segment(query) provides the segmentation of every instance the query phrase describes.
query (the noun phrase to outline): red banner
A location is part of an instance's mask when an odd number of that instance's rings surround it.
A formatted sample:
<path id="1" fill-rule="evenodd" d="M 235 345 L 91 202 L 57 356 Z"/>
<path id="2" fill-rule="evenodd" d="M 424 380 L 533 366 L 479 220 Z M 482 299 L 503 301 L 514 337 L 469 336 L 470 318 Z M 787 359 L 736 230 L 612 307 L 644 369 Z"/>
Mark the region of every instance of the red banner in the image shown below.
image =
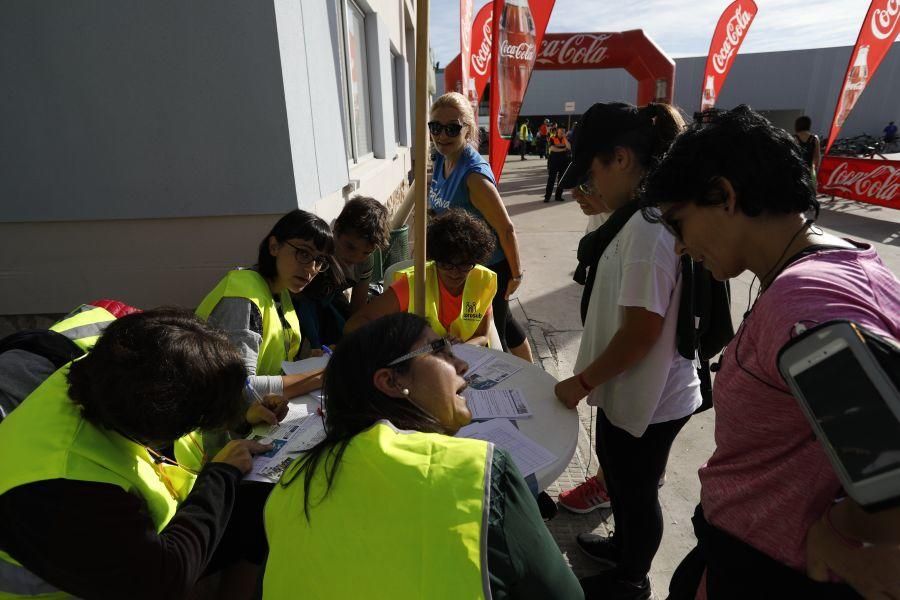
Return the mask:
<path id="1" fill-rule="evenodd" d="M 826 156 L 822 162 L 818 177 L 818 191 L 823 194 L 832 195 L 900 210 L 900 161 L 876 160 Z"/>
<path id="2" fill-rule="evenodd" d="M 725 9 L 718 22 L 711 42 L 702 84 L 701 99 L 701 112 L 713 107 L 735 58 L 758 10 L 754 0 L 735 0 Z"/>
<path id="3" fill-rule="evenodd" d="M 872 0 L 849 62 L 848 67 L 839 96 L 828 138 L 828 145 L 825 151 L 826 155 L 835 140 L 846 119 L 900 32 L 898 25 L 900 21 L 900 0 Z"/>
<path id="4" fill-rule="evenodd" d="M 490 135 L 490 164 L 498 184 L 517 122 L 518 117 L 536 59 L 555 0 L 493 0 L 493 11 L 491 60 Z"/>
<path id="5" fill-rule="evenodd" d="M 471 79 L 469 65 L 470 65 L 473 9 L 473 0 L 460 0 L 460 54 L 461 58 L 460 87 L 457 91 L 468 97 L 472 102 L 472 97 L 475 92 L 474 81 Z M 477 97 L 475 106 L 477 107 Z"/>

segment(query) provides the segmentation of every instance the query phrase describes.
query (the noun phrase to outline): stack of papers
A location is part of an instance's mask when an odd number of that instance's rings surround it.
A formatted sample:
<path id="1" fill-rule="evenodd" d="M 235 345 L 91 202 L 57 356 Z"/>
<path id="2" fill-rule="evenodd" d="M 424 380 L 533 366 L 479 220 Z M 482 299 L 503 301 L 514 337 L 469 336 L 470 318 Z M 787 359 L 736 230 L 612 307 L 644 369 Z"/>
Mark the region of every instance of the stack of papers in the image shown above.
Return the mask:
<path id="1" fill-rule="evenodd" d="M 313 357 L 293 362 L 284 361 L 282 364 L 282 370 L 287 375 L 299 374 L 311 371 L 325 368 L 331 356 L 327 355 L 317 357 Z"/>
<path id="2" fill-rule="evenodd" d="M 509 418 L 514 419 L 527 418 L 532 416 L 521 390 L 513 389 L 488 390 L 466 389 L 463 393 L 473 420 L 483 420 L 497 418 Z"/>
<path id="3" fill-rule="evenodd" d="M 322 417 L 318 414 L 310 414 L 307 406 L 300 404 L 290 404 L 288 414 L 279 424 L 272 426 L 258 426 L 246 437 L 263 443 L 270 443 L 274 446 L 269 452 L 255 456 L 251 472 L 244 478 L 248 480 L 272 483 L 277 482 L 286 468 L 305 451 L 313 447 L 325 438 L 325 431 Z"/>
<path id="4" fill-rule="evenodd" d="M 524 478 L 554 463 L 557 459 L 550 451 L 528 438 L 512 425 L 510 421 L 503 419 L 496 419 L 489 421 L 472 424 L 463 428 L 457 433 L 457 437 L 483 440 L 489 442 L 507 451 L 511 456 Z"/>

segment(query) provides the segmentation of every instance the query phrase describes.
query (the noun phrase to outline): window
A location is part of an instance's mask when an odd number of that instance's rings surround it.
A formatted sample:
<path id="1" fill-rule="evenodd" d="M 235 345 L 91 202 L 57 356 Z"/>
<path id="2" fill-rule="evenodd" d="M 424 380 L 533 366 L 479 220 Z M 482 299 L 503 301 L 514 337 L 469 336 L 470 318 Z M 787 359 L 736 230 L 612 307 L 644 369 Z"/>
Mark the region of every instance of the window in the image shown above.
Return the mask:
<path id="1" fill-rule="evenodd" d="M 341 65 L 344 89 L 344 107 L 349 119 L 344 131 L 348 150 L 348 160 L 358 162 L 373 153 L 369 96 L 368 75 L 366 60 L 365 13 L 351 0 L 341 0 L 343 20 Z"/>
<path id="2" fill-rule="evenodd" d="M 394 129 L 395 141 L 398 146 L 403 145 L 401 141 L 401 129 L 400 120 L 401 116 L 400 93 L 400 87 L 402 84 L 401 78 L 402 58 L 391 51 L 391 72 L 393 95 Z"/>

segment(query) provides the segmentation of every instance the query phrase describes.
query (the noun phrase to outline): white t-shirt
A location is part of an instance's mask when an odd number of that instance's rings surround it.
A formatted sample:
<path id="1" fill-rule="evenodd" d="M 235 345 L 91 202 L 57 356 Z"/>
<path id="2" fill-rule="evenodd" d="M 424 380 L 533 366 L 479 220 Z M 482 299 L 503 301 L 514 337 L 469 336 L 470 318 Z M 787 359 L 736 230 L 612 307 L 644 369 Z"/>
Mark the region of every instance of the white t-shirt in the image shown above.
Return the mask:
<path id="1" fill-rule="evenodd" d="M 599 261 L 574 372 L 581 372 L 603 352 L 623 323 L 624 307 L 640 307 L 664 317 L 663 332 L 647 356 L 631 368 L 594 389 L 588 397 L 588 403 L 600 407 L 612 424 L 637 437 L 642 436 L 648 425 L 678 419 L 692 414 L 701 404 L 699 381 L 693 363 L 679 355 L 676 349 L 676 328 L 681 289 L 680 262 L 674 251 L 674 238 L 660 225 L 647 222 L 637 211 L 605 250 Z"/>

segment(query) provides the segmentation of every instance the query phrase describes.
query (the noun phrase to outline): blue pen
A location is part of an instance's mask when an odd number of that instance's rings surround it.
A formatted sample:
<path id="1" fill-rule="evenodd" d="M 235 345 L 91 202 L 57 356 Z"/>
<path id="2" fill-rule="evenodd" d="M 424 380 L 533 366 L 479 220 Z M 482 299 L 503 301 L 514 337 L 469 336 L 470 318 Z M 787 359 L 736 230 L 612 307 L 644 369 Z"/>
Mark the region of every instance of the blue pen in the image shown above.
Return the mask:
<path id="1" fill-rule="evenodd" d="M 323 345 L 322 344 L 321 349 L 323 351 L 324 355 L 331 356 L 333 353 L 331 349 L 327 346 Z"/>
<path id="2" fill-rule="evenodd" d="M 261 404 L 264 404 L 261 396 L 256 391 L 252 386 L 249 378 L 247 378 L 245 384 L 250 393 L 255 400 Z"/>

